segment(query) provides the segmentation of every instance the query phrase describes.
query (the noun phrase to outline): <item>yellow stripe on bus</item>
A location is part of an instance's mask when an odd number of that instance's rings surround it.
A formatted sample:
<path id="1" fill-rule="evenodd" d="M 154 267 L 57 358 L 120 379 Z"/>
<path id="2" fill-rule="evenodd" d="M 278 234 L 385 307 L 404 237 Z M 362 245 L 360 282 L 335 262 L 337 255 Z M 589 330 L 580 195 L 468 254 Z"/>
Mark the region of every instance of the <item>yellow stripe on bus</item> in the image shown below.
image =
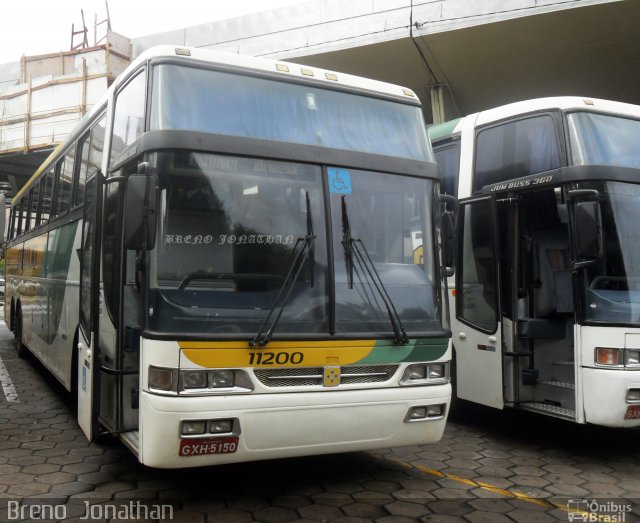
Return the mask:
<path id="1" fill-rule="evenodd" d="M 208 368 L 251 367 L 286 367 L 309 366 L 344 365 L 356 363 L 369 355 L 375 346 L 375 340 L 358 340 L 354 342 L 272 342 L 265 348 L 249 348 L 246 342 L 183 342 L 179 343 L 185 357 L 193 363 L 201 367 Z"/>

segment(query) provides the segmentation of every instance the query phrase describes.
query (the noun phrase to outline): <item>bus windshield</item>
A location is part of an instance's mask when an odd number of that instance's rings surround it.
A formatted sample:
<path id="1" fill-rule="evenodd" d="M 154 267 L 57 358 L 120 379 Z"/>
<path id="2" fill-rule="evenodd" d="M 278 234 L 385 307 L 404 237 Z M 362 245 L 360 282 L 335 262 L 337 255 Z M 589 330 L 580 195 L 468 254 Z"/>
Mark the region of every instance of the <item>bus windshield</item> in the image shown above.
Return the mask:
<path id="1" fill-rule="evenodd" d="M 340 198 L 343 194 L 348 202 L 354 237 L 363 241 L 408 333 L 441 331 L 434 270 L 432 210 L 436 181 L 368 172 L 330 168 L 324 171 L 330 188 L 331 222 L 334 228 L 332 249 L 328 249 L 326 226 L 328 222 L 323 185 L 323 169 L 316 165 L 179 151 L 156 153 L 155 160 L 161 188 L 160 223 L 157 243 L 150 260 L 149 328 L 154 332 L 213 333 L 236 333 L 247 337 L 255 336 L 274 304 L 293 261 L 312 225 L 315 239 L 298 277 L 291 284 L 291 293 L 274 334 L 301 333 L 327 335 L 331 332 L 392 334 L 388 312 L 370 277 L 356 265 L 353 287 L 347 288 L 344 250 L 341 244 Z M 331 300 L 335 300 L 335 327 L 330 326 Z"/>
<path id="2" fill-rule="evenodd" d="M 598 189 L 603 223 L 604 255 L 602 260 L 584 270 L 585 315 L 587 320 L 628 324 L 640 322 L 640 230 L 637 225 L 640 221 L 640 185 L 618 182 L 581 183 L 579 188 Z"/>
<path id="3" fill-rule="evenodd" d="M 344 150 L 387 155 L 425 161 L 433 161 L 433 154 L 429 146 L 420 107 L 377 98 L 335 91 L 309 85 L 286 83 L 259 77 L 162 63 L 154 68 L 150 129 L 155 130 L 173 129 L 212 133 L 334 148 Z"/>
<path id="4" fill-rule="evenodd" d="M 587 112 L 576 112 L 568 115 L 568 120 L 571 144 L 571 162 L 575 165 L 606 165 L 636 168 L 640 168 L 640 120 Z"/>

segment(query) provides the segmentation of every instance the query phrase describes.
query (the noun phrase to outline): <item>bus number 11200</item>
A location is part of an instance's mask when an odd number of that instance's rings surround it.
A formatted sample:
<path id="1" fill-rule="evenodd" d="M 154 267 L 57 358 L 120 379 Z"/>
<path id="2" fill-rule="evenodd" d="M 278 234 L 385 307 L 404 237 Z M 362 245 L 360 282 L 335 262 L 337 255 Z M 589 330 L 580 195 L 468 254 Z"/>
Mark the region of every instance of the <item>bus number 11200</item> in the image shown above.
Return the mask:
<path id="1" fill-rule="evenodd" d="M 293 353 L 285 352 L 249 352 L 249 365 L 285 365 L 290 364 L 297 365 L 301 364 L 304 359 L 304 356 L 302 352 L 291 352 Z"/>

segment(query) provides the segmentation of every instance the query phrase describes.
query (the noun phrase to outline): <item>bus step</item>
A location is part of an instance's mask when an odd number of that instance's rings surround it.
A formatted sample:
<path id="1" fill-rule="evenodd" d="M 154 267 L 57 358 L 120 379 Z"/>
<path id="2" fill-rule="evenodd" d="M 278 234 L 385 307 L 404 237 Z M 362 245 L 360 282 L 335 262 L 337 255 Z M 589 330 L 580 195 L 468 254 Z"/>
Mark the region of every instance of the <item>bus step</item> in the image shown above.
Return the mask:
<path id="1" fill-rule="evenodd" d="M 131 431 L 122 433 L 119 435 L 124 444 L 128 447 L 137 455 L 139 447 L 139 431 Z"/>
<path id="2" fill-rule="evenodd" d="M 575 384 L 571 382 L 554 379 L 549 379 L 547 380 L 541 380 L 537 383 L 540 384 L 560 388 L 575 390 Z"/>
<path id="3" fill-rule="evenodd" d="M 551 380 L 556 381 L 570 383 L 575 383 L 575 361 L 554 361 L 552 370 L 551 375 Z"/>
<path id="4" fill-rule="evenodd" d="M 521 409 L 544 413 L 550 415 L 561 418 L 575 420 L 575 410 L 555 405 L 539 402 L 534 402 L 530 403 L 522 403 L 519 405 Z"/>

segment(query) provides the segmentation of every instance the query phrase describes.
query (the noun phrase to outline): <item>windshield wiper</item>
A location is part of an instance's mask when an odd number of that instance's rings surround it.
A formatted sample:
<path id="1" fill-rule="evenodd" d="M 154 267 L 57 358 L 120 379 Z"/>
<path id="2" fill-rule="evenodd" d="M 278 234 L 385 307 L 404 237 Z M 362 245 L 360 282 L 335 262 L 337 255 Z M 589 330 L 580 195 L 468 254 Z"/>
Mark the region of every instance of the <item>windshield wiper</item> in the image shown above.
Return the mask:
<path id="1" fill-rule="evenodd" d="M 314 287 L 315 252 L 314 243 L 316 237 L 314 233 L 309 193 L 306 193 L 307 230 L 305 238 L 298 238 L 292 252 L 297 252 L 294 256 L 282 285 L 271 309 L 257 333 L 249 342 L 249 347 L 254 347 L 258 346 L 263 347 L 268 344 L 281 317 L 295 284 L 308 261 L 311 261 L 310 287 Z"/>
<path id="2" fill-rule="evenodd" d="M 354 257 L 365 270 L 374 286 L 378 292 L 386 308 L 387 312 L 394 334 L 394 343 L 399 344 L 407 344 L 409 340 L 399 315 L 377 270 L 362 240 L 352 238 L 345 196 L 341 196 L 343 244 L 347 268 L 348 288 L 353 290 L 353 281 Z"/>

